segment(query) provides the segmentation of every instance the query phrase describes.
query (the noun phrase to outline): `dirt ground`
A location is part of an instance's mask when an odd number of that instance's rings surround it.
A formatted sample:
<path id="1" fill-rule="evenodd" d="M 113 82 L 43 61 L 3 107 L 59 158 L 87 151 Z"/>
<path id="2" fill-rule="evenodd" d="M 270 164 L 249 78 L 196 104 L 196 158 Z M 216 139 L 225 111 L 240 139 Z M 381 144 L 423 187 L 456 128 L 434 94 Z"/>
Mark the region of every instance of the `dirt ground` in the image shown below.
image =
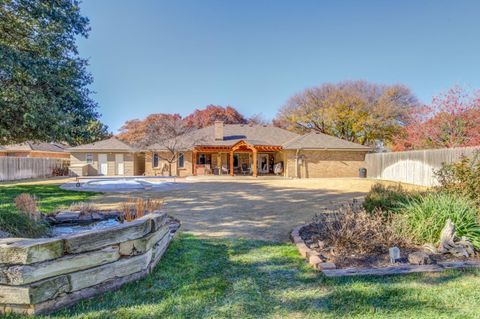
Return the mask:
<path id="1" fill-rule="evenodd" d="M 234 237 L 285 242 L 289 240 L 289 234 L 293 227 L 310 222 L 315 213 L 365 195 L 373 184 L 380 181 L 357 178 L 293 179 L 263 178 L 239 178 L 207 179 L 199 177 L 189 180 L 177 178 L 178 185 L 174 189 L 123 193 L 104 193 L 91 200 L 103 209 L 119 209 L 119 204 L 133 197 L 155 198 L 164 200 L 166 212 L 182 221 L 181 230 L 200 236 L 215 237 Z M 68 182 L 73 183 L 75 178 L 49 178 L 0 183 L 0 185 L 61 184 Z M 418 189 L 423 187 L 403 184 L 405 187 Z M 382 181 L 386 184 L 398 184 L 398 183 Z"/>
<path id="2" fill-rule="evenodd" d="M 314 214 L 338 204 L 366 194 L 374 182 L 367 179 L 320 179 L 298 180 L 244 180 L 238 181 L 233 179 L 212 181 L 198 180 L 194 182 L 180 181 L 180 189 L 151 192 L 119 193 L 106 193 L 93 200 L 105 208 L 114 208 L 121 202 L 135 196 L 159 198 L 165 201 L 165 209 L 167 213 L 179 219 L 182 223 L 182 230 L 201 236 L 226 237 L 241 237 L 245 238 L 275 241 L 288 241 L 291 229 L 300 224 L 310 222 Z"/>

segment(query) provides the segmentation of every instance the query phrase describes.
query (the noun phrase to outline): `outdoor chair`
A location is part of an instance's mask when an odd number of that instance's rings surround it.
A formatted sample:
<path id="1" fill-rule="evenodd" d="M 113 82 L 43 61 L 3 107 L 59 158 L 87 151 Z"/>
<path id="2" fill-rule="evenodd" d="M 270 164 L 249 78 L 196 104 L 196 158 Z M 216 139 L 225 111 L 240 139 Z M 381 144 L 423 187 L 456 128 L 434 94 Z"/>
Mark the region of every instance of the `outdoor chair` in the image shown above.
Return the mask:
<path id="1" fill-rule="evenodd" d="M 229 174 L 229 171 L 226 165 L 222 165 L 221 170 L 221 174 Z"/>
<path id="2" fill-rule="evenodd" d="M 251 169 L 249 168 L 247 164 L 242 164 L 241 167 L 241 172 L 244 176 L 251 173 Z"/>

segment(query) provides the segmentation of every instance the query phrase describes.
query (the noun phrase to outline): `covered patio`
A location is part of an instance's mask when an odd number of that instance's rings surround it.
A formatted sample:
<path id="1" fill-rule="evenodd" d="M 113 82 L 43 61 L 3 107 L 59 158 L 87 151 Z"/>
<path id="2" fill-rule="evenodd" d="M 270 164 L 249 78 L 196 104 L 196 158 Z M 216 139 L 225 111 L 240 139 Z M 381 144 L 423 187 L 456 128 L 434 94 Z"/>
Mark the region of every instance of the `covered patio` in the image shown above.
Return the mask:
<path id="1" fill-rule="evenodd" d="M 283 174 L 283 161 L 281 151 L 283 147 L 269 145 L 256 141 L 241 140 L 233 145 L 211 146 L 204 145 L 193 148 L 193 175 L 206 175 L 210 174 L 221 175 L 249 175 L 256 177 L 262 175 L 274 174 L 275 170 L 275 165 L 281 165 L 281 174 Z"/>

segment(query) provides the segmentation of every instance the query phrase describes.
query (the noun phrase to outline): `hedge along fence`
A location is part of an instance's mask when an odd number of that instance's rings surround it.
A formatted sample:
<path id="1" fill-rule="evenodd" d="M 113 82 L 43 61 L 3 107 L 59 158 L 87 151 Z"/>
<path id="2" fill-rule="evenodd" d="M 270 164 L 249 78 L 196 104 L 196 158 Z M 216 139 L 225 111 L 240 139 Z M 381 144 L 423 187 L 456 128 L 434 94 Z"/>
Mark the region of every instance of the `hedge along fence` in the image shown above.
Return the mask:
<path id="1" fill-rule="evenodd" d="M 167 248 L 173 236 L 164 213 L 154 212 L 136 220 L 108 228 L 69 235 L 63 237 L 34 239 L 8 238 L 0 240 L 0 313 L 43 314 L 73 304 L 81 300 L 118 288 L 124 284 L 144 277 L 154 268 Z"/>
<path id="2" fill-rule="evenodd" d="M 0 181 L 6 181 L 31 178 L 44 178 L 54 176 L 54 172 L 55 170 L 67 172 L 66 168 L 69 166 L 69 160 L 62 159 L 44 158 L 13 157 L 2 157 L 0 159 Z"/>
<path id="3" fill-rule="evenodd" d="M 463 156 L 470 157 L 480 151 L 480 147 L 467 147 L 463 148 L 458 148 L 396 152 L 367 154 L 366 158 L 367 176 L 371 178 L 396 181 L 425 186 L 433 186 L 436 184 L 435 171 L 441 168 L 442 163 L 450 163 L 458 161 Z"/>

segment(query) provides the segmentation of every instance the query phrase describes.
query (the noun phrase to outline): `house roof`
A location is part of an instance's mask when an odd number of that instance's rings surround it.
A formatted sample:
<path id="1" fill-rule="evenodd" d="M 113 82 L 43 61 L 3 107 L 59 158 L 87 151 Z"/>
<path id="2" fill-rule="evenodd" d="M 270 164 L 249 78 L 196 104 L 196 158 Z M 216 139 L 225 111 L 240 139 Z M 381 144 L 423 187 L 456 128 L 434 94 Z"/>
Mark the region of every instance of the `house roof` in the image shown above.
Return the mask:
<path id="1" fill-rule="evenodd" d="M 137 151 L 137 149 L 114 137 L 108 139 L 88 144 L 81 145 L 67 149 L 72 152 L 96 151 L 118 151 L 133 152 Z"/>
<path id="2" fill-rule="evenodd" d="M 366 146 L 355 143 L 348 141 L 329 135 L 317 132 L 313 132 L 308 134 L 303 135 L 299 135 L 293 139 L 287 142 L 282 145 L 284 149 L 325 149 L 348 150 L 363 150 L 367 151 L 372 148 Z"/>
<path id="3" fill-rule="evenodd" d="M 371 148 L 365 146 L 340 139 L 336 137 L 318 133 L 312 133 L 304 135 L 300 135 L 275 126 L 239 124 L 227 124 L 223 126 L 224 136 L 223 140 L 215 140 L 214 125 L 190 132 L 180 137 L 175 142 L 167 141 L 163 143 L 156 143 L 148 147 L 148 149 L 155 150 L 164 150 L 169 143 L 175 143 L 177 149 L 190 149 L 195 146 L 232 146 L 242 140 L 252 145 L 261 146 L 281 146 L 286 149 L 338 149 L 361 150 L 367 151 Z"/>
<path id="4" fill-rule="evenodd" d="M 38 142 L 32 141 L 25 141 L 27 142 L 17 144 L 5 145 L 0 149 L 4 151 L 31 151 L 52 152 L 57 152 L 61 153 L 65 152 L 67 146 L 59 143 Z"/>

